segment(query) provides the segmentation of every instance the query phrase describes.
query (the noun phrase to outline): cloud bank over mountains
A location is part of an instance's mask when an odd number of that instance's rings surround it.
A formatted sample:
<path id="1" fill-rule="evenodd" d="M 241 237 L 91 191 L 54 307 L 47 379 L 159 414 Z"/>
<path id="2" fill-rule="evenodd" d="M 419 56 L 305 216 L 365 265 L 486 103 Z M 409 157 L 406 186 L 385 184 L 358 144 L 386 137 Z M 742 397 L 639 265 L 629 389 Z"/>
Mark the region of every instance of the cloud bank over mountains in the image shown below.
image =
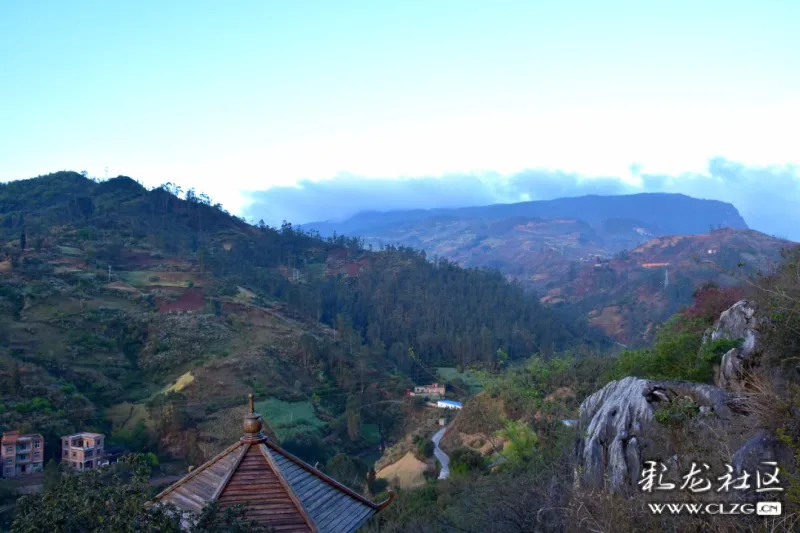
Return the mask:
<path id="1" fill-rule="evenodd" d="M 496 175 L 452 174 L 440 177 L 374 179 L 342 174 L 326 181 L 300 181 L 297 186 L 279 187 L 249 193 L 250 202 L 243 214 L 252 221 L 262 219 L 269 224 L 278 225 L 284 220 L 297 224 L 328 220 L 340 220 L 362 211 L 373 210 L 422 209 L 473 206 L 595 194 L 608 195 L 654 192 L 682 193 L 693 197 L 730 202 L 738 209 L 752 229 L 800 241 L 800 169 L 794 165 L 759 167 L 745 165 L 723 158 L 709 160 L 706 172 L 675 175 L 647 174 L 635 165 L 631 167 L 632 178 L 584 176 L 572 173 L 540 169 L 525 170 L 509 176 Z"/>

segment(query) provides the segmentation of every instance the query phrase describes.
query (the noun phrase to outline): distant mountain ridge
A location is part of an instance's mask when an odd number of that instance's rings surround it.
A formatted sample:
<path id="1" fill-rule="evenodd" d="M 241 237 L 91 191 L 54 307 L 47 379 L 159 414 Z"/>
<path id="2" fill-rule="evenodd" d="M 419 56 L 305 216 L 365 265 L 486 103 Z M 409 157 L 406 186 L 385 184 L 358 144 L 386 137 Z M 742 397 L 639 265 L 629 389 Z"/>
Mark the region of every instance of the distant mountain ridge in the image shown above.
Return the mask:
<path id="1" fill-rule="evenodd" d="M 589 196 L 464 208 L 360 213 L 344 221 L 309 224 L 304 227 L 325 234 L 361 236 L 368 245 L 398 244 L 424 250 L 430 255 L 444 257 L 466 267 L 488 267 L 500 270 L 505 276 L 539 292 L 544 303 L 588 319 L 589 323 L 617 342 L 637 344 L 650 338 L 656 326 L 690 301 L 695 288 L 709 281 L 726 287 L 740 282 L 736 277 L 769 270 L 780 258 L 781 250 L 795 244 L 751 230 L 734 205 L 720 201 L 699 199 L 679 194 L 649 193 L 617 196 Z"/>
<path id="2" fill-rule="evenodd" d="M 592 195 L 504 204 L 457 208 L 449 208 L 362 212 L 340 222 L 321 221 L 302 225 L 306 229 L 319 231 L 323 236 L 330 235 L 334 232 L 347 235 L 374 236 L 394 226 L 429 219 L 479 219 L 487 221 L 516 217 L 547 218 L 576 218 L 593 225 L 599 224 L 606 220 L 621 218 L 636 220 L 654 229 L 658 235 L 704 233 L 711 227 L 727 227 L 737 229 L 750 229 L 738 211 L 732 204 L 716 200 L 698 199 L 681 194 L 661 193 L 638 193 L 640 194 L 606 196 Z"/>

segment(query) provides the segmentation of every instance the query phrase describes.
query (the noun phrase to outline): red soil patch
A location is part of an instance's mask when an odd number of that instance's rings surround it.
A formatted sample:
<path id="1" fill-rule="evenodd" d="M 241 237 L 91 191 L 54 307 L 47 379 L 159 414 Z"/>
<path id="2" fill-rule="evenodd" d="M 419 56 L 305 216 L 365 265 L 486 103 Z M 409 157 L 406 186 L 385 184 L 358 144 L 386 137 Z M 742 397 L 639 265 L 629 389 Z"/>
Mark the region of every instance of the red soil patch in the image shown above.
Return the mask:
<path id="1" fill-rule="evenodd" d="M 201 289 L 193 288 L 184 292 L 177 300 L 171 301 L 162 301 L 159 306 L 159 313 L 166 313 L 176 311 L 194 311 L 202 309 L 205 304 L 203 291 Z"/>

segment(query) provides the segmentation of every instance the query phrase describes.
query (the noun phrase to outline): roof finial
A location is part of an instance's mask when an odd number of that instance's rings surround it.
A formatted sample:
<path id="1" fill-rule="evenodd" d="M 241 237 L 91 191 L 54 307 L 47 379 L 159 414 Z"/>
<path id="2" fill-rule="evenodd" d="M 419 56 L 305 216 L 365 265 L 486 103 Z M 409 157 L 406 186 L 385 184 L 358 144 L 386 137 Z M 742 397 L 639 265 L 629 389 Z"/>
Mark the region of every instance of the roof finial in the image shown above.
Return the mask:
<path id="1" fill-rule="evenodd" d="M 254 395 L 249 393 L 249 413 L 245 415 L 243 427 L 244 429 L 244 435 L 242 440 L 249 442 L 254 442 L 263 441 L 264 437 L 261 432 L 263 425 L 261 416 L 255 412 Z"/>

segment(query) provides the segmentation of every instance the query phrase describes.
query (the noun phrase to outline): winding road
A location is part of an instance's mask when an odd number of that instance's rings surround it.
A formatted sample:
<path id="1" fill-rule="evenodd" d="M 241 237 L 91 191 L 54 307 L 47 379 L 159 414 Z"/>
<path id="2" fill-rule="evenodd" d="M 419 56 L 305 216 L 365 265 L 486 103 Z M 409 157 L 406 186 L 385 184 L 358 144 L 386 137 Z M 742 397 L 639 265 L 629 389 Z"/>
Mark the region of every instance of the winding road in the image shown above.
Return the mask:
<path id="1" fill-rule="evenodd" d="M 443 428 L 437 432 L 431 439 L 435 446 L 434 450 L 434 454 L 441 464 L 441 470 L 438 479 L 447 479 L 449 475 L 449 456 L 438 446 L 445 433 L 446 428 Z"/>

